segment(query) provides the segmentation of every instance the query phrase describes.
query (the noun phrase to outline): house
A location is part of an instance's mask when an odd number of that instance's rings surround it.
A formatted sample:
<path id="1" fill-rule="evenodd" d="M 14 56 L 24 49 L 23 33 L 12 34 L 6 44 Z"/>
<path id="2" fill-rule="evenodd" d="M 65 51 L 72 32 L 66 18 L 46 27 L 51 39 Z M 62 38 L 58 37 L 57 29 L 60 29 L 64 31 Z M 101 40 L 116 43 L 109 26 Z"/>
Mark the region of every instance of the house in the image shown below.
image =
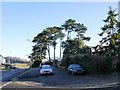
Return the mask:
<path id="1" fill-rule="evenodd" d="M 107 48 L 108 50 L 108 46 L 97 45 L 97 46 L 91 48 L 93 49 L 92 52 L 94 54 L 102 54 Z"/>
<path id="2" fill-rule="evenodd" d="M 61 58 L 59 57 L 55 57 L 55 62 L 54 60 L 54 56 L 53 58 L 52 56 L 50 61 L 48 58 L 43 59 L 42 62 L 44 64 L 52 64 L 50 65 L 54 64 L 54 66 L 58 66 L 59 67 L 60 62 L 61 64 Z"/>
<path id="3" fill-rule="evenodd" d="M 5 64 L 6 63 L 6 59 L 1 55 L 0 56 L 0 65 Z"/>

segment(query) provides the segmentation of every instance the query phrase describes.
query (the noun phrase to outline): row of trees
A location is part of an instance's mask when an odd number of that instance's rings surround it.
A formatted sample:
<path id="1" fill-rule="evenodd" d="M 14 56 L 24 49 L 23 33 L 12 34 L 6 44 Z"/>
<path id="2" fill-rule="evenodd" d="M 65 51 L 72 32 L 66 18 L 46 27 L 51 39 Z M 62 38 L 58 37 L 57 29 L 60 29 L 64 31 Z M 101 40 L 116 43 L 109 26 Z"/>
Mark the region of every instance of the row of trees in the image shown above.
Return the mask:
<path id="1" fill-rule="evenodd" d="M 78 23 L 75 22 L 77 21 L 70 19 L 68 21 L 64 21 L 66 22 L 61 26 L 63 27 L 66 32 L 67 30 L 67 40 L 66 40 L 62 42 L 62 46 L 64 49 L 63 53 L 63 57 L 67 55 L 75 54 L 80 53 L 88 53 L 84 51 L 88 50 L 86 46 L 85 48 L 84 41 L 84 40 L 89 41 L 90 39 L 90 37 L 86 37 L 85 34 L 86 30 L 87 32 L 87 28 L 84 24 Z M 71 34 L 72 32 L 72 36 Z"/>
<path id="2" fill-rule="evenodd" d="M 85 37 L 84 35 L 87 30 L 87 27 L 84 26 L 84 24 L 77 23 L 76 21 L 72 19 L 68 19 L 64 24 L 59 27 L 57 26 L 52 27 L 48 27 L 42 30 L 42 32 L 41 32 L 36 36 L 34 38 L 32 42 L 36 43 L 35 44 L 33 47 L 33 53 L 28 57 L 32 59 L 37 60 L 43 61 L 41 60 L 44 59 L 46 55 L 46 53 L 48 53 L 49 59 L 50 60 L 51 60 L 50 55 L 50 47 L 53 46 L 54 50 L 54 61 L 55 59 L 55 51 L 57 43 L 57 40 L 60 39 L 60 45 L 61 43 L 60 52 L 60 58 L 61 56 L 61 46 L 64 50 L 63 54 L 65 55 L 68 54 L 73 54 L 80 53 L 82 48 L 85 46 L 83 40 L 85 40 L 89 41 L 90 39 L 90 37 Z M 87 47 L 85 47 L 82 52 L 85 52 L 85 49 L 87 49 Z M 68 33 L 66 34 L 65 35 L 65 30 Z M 67 37 L 66 38 L 66 39 L 63 38 Z M 64 39 L 65 41 L 62 40 Z M 71 34 L 72 32 L 72 36 Z"/>
<path id="3" fill-rule="evenodd" d="M 87 27 L 83 24 L 76 22 L 76 20 L 72 19 L 67 19 L 59 28 L 58 26 L 48 27 L 42 30 L 38 35 L 34 37 L 33 42 L 36 44 L 33 47 L 33 53 L 29 56 L 31 59 L 32 60 L 38 60 L 42 61 L 45 57 L 46 59 L 46 53 L 48 53 L 49 59 L 50 60 L 51 60 L 50 55 L 51 55 L 50 51 L 51 45 L 54 49 L 54 61 L 55 59 L 55 54 L 56 46 L 58 42 L 57 41 L 59 38 L 60 42 L 60 58 L 61 56 L 61 46 L 63 49 L 63 58 L 67 57 L 71 55 L 80 54 L 91 54 L 91 48 L 85 45 L 84 42 L 85 41 L 89 41 L 90 39 L 90 37 L 86 37 L 85 34 L 87 30 Z M 105 45 L 108 47 L 103 51 L 104 53 L 104 55 L 111 56 L 119 56 L 120 52 L 120 23 L 116 18 L 118 14 L 115 13 L 116 10 L 112 10 L 110 6 L 108 13 L 107 19 L 103 20 L 105 23 L 105 25 L 101 28 L 102 30 L 102 32 L 98 35 L 102 37 L 102 40 L 100 42 L 101 45 Z"/>
<path id="4" fill-rule="evenodd" d="M 35 37 L 34 36 L 33 42 L 36 43 L 34 47 L 33 45 L 33 53 L 31 54 L 31 58 L 35 59 L 36 60 L 41 60 L 45 58 L 47 52 L 48 52 L 49 58 L 49 60 L 51 60 L 50 55 L 50 46 L 53 46 L 54 48 L 54 61 L 55 59 L 55 51 L 57 42 L 57 38 L 58 40 L 60 38 L 61 40 L 64 36 L 64 33 L 62 32 L 62 28 L 55 26 L 53 27 L 49 27 L 45 29 Z"/>
<path id="5" fill-rule="evenodd" d="M 64 53 L 65 57 L 64 55 L 61 65 L 67 68 L 71 63 L 76 63 L 80 65 L 84 68 L 87 73 L 109 73 L 115 71 L 120 71 L 120 53 L 120 20 L 119 22 L 116 18 L 118 14 L 115 13 L 116 10 L 112 10 L 111 6 L 109 9 L 107 18 L 104 20 L 105 24 L 101 29 L 103 31 L 98 35 L 102 37 L 101 42 L 100 40 L 100 45 L 96 45 L 101 47 L 98 49 L 98 53 L 94 52 L 96 53 L 94 55 L 90 55 L 91 53 L 90 49 L 88 46 L 87 50 L 83 44 L 84 43 L 80 43 L 76 40 L 85 40 L 85 39 L 81 37 L 72 41 L 73 40 L 67 40 L 66 44 L 65 48 L 63 53 Z M 87 39 L 88 40 L 89 40 L 88 36 Z M 67 45 L 68 44 L 69 42 L 69 45 Z M 115 57 L 113 57 L 114 55 Z M 114 60 L 112 59 L 114 58 Z"/>

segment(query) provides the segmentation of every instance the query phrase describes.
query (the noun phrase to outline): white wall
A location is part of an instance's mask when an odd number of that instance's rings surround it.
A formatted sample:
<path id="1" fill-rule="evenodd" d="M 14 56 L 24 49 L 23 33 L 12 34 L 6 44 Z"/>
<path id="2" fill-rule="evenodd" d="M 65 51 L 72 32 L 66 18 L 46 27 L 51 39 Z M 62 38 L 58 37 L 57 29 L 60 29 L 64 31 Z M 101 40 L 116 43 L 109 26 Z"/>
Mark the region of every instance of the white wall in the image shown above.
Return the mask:
<path id="1" fill-rule="evenodd" d="M 0 57 L 0 65 L 3 64 L 5 64 L 6 60 L 1 56 Z"/>

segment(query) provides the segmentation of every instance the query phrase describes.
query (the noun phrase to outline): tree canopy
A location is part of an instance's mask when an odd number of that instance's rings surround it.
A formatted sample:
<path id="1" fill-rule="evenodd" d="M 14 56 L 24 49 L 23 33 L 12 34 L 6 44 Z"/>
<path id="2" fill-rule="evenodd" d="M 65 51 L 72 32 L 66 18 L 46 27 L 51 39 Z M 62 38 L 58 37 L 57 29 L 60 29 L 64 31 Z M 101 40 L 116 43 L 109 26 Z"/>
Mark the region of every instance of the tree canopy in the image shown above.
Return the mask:
<path id="1" fill-rule="evenodd" d="M 110 56 L 113 55 L 117 55 L 115 54 L 119 55 L 116 53 L 119 53 L 120 51 L 114 50 L 116 49 L 116 45 L 118 50 L 120 49 L 120 20 L 119 22 L 116 18 L 118 14 L 114 12 L 117 10 L 113 10 L 111 9 L 113 8 L 109 7 L 108 15 L 106 19 L 102 21 L 106 22 L 105 23 L 105 24 L 102 28 L 101 27 L 102 31 L 99 35 L 99 36 L 103 37 L 101 41 L 100 40 L 101 45 L 104 44 L 108 46 L 108 49 L 106 49 L 106 54 Z"/>

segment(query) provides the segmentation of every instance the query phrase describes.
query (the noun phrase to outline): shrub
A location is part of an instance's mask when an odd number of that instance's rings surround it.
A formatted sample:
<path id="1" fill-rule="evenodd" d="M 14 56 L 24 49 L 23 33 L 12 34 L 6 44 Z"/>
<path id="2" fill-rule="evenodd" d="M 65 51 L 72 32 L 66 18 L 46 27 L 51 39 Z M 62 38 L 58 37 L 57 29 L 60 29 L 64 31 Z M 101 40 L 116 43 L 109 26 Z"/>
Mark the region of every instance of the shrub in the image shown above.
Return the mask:
<path id="1" fill-rule="evenodd" d="M 117 66 L 117 72 L 120 72 L 120 62 L 117 62 L 116 68 Z"/>
<path id="2" fill-rule="evenodd" d="M 62 61 L 61 66 L 64 66 L 66 68 L 69 66 L 70 56 L 67 56 L 63 58 Z"/>
<path id="3" fill-rule="evenodd" d="M 95 55 L 91 55 L 83 54 L 84 55 L 76 54 L 78 55 L 69 56 L 65 57 L 62 61 L 62 62 L 66 68 L 67 66 L 68 68 L 69 64 L 76 63 L 80 65 L 84 68 L 87 73 L 107 73 L 112 72 L 112 60 L 109 58 L 102 56 Z"/>
<path id="4" fill-rule="evenodd" d="M 35 60 L 32 65 L 31 67 L 34 68 L 40 67 L 39 66 L 41 62 L 40 60 Z"/>

